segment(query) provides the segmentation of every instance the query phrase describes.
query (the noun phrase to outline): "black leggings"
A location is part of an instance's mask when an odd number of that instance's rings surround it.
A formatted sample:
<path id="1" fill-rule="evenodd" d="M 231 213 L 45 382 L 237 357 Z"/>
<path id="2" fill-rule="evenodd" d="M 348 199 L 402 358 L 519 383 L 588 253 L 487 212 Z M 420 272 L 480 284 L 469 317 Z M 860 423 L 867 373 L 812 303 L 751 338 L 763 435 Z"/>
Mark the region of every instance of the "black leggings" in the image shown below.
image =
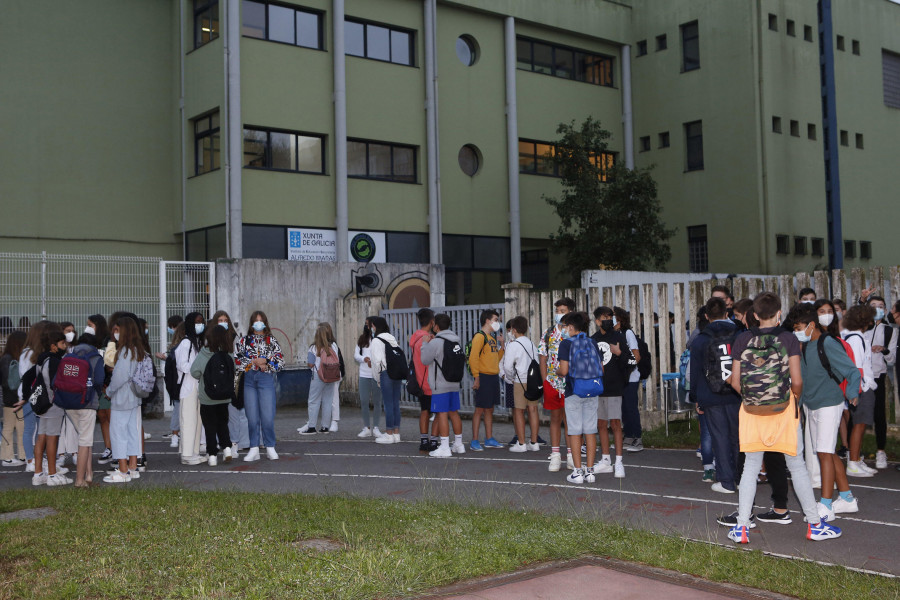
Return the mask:
<path id="1" fill-rule="evenodd" d="M 774 508 L 779 509 L 787 509 L 788 492 L 787 469 L 784 454 L 773 452 L 765 452 L 764 457 L 764 464 L 767 474 L 767 479 L 771 487 L 772 491 L 771 495 Z"/>
<path id="2" fill-rule="evenodd" d="M 885 450 L 887 429 L 886 412 L 886 374 L 883 374 L 876 379 L 877 387 L 875 390 L 874 427 L 877 449 L 880 450 Z"/>
<path id="3" fill-rule="evenodd" d="M 205 405 L 201 404 L 200 409 L 201 420 L 206 434 L 207 453 L 211 456 L 231 446 L 230 435 L 228 425 L 229 416 L 228 409 L 229 403 L 223 403 L 212 405 Z"/>

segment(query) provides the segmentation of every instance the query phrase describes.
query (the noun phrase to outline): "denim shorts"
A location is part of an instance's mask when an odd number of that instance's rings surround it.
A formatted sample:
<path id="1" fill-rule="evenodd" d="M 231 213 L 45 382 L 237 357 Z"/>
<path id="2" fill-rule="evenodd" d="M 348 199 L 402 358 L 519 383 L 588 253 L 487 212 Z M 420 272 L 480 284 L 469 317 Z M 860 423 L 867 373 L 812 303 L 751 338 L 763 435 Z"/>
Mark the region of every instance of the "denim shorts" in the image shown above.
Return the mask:
<path id="1" fill-rule="evenodd" d="M 565 402 L 566 428 L 566 433 L 573 436 L 585 434 L 588 435 L 598 433 L 598 422 L 597 418 L 598 412 L 598 397 L 592 397 L 584 398 L 577 396 L 571 396 L 566 398 Z"/>

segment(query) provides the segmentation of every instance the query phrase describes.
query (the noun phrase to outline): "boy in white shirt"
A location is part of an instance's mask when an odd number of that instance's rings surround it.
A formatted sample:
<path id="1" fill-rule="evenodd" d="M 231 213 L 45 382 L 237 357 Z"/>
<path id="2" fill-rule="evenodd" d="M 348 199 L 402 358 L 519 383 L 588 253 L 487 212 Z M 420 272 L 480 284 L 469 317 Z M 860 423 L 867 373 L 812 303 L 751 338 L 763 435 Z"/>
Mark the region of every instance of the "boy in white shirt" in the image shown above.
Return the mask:
<path id="1" fill-rule="evenodd" d="M 539 430 L 538 407 L 540 402 L 540 398 L 532 400 L 525 397 L 527 388 L 528 372 L 531 365 L 538 358 L 538 351 L 533 342 L 527 337 L 528 321 L 524 316 L 517 316 L 510 321 L 510 327 L 508 331 L 511 341 L 507 344 L 501 367 L 506 381 L 512 385 L 514 397 L 514 422 L 517 438 L 517 443 L 510 446 L 510 451 L 519 453 L 539 450 L 538 438 Z M 527 409 L 528 417 L 531 434 L 530 442 L 522 443 L 525 439 L 525 415 Z"/>

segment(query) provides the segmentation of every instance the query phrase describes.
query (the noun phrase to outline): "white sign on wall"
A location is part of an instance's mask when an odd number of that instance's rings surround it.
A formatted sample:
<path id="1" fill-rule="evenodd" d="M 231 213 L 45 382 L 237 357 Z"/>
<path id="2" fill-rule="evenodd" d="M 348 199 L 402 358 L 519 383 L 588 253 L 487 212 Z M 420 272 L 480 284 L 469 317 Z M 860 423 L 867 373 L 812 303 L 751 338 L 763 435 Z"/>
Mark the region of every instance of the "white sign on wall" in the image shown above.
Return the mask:
<path id="1" fill-rule="evenodd" d="M 327 229 L 299 228 L 287 228 L 288 242 L 288 259 L 292 260 L 312 262 L 336 262 L 337 258 L 336 247 L 336 231 Z M 366 262 L 382 263 L 386 262 L 386 245 L 384 232 L 373 232 L 349 231 L 349 240 L 348 255 L 351 262 Z"/>

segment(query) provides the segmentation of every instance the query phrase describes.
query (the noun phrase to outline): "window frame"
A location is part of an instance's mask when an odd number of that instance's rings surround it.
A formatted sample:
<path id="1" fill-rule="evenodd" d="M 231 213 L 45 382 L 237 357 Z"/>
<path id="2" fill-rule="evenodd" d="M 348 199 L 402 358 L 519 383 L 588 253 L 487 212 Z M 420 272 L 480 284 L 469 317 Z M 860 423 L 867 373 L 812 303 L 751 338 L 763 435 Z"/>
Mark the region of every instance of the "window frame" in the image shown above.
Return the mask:
<path id="1" fill-rule="evenodd" d="M 516 35 L 517 43 L 524 42 L 529 44 L 529 57 L 530 70 L 520 66 L 523 62 L 518 55 L 515 69 L 549 76 L 575 82 L 617 89 L 615 70 L 616 66 L 615 57 L 597 52 L 555 43 L 526 36 Z M 551 54 L 550 72 L 539 71 L 535 69 L 535 54 L 534 50 L 535 44 L 539 44 L 550 47 Z M 557 50 L 572 53 L 574 63 L 571 75 L 568 77 L 556 74 L 556 68 L 557 62 L 555 57 Z M 598 82 L 594 83 L 586 75 L 584 79 L 578 79 L 579 67 L 578 54 L 583 56 L 586 63 L 589 58 L 599 59 L 599 63 L 595 62 L 593 66 L 598 69 Z M 608 74 L 609 84 L 603 83 L 602 69 L 599 68 L 605 63 L 609 64 Z"/>
<path id="2" fill-rule="evenodd" d="M 651 150 L 651 139 L 649 135 L 647 136 L 641 136 L 639 139 L 639 152 L 647 152 Z"/>
<path id="3" fill-rule="evenodd" d="M 768 13 L 768 28 L 770 31 L 777 32 L 778 30 L 778 19 L 776 14 L 772 13 Z"/>
<path id="4" fill-rule="evenodd" d="M 776 255 L 785 256 L 790 256 L 790 236 L 786 234 L 776 234 L 776 240 L 775 249 Z"/>
<path id="5" fill-rule="evenodd" d="M 345 56 L 375 61 L 390 64 L 418 68 L 416 47 L 417 43 L 417 30 L 402 27 L 355 17 L 346 16 L 344 20 L 347 23 L 354 23 L 363 27 L 363 55 L 354 54 L 350 54 L 345 51 Z M 389 59 L 385 60 L 380 58 L 368 56 L 368 29 L 370 26 L 388 29 L 388 43 Z M 409 36 L 409 50 L 410 63 L 397 62 L 392 60 L 393 50 L 393 44 L 391 40 L 391 35 L 393 32 L 402 33 Z"/>
<path id="6" fill-rule="evenodd" d="M 698 120 L 694 121 L 683 123 L 684 136 L 685 138 L 685 172 L 691 172 L 703 170 L 705 169 L 705 164 L 703 148 L 702 120 Z M 699 138 L 700 158 L 700 164 L 692 167 L 690 161 L 690 148 L 691 140 Z M 700 125 L 700 134 L 692 136 L 688 134 L 689 127 L 695 125 Z"/>
<path id="7" fill-rule="evenodd" d="M 647 39 L 637 41 L 635 45 L 636 47 L 635 55 L 638 57 L 646 56 L 648 54 Z"/>
<path id="8" fill-rule="evenodd" d="M 326 158 L 327 154 L 326 143 L 327 136 L 324 134 L 250 125 L 244 125 L 242 129 L 242 158 L 245 154 L 243 145 L 247 142 L 246 131 L 266 132 L 266 139 L 264 153 L 265 166 L 244 165 L 242 160 L 242 169 L 317 175 L 328 175 L 326 167 Z M 295 154 L 294 161 L 297 169 L 288 169 L 273 167 L 271 133 L 294 135 L 293 150 Z M 321 155 L 322 171 L 299 170 L 300 155 L 298 145 L 298 137 L 317 138 L 321 141 Z"/>
<path id="9" fill-rule="evenodd" d="M 709 260 L 708 229 L 706 224 L 702 225 L 688 226 L 686 229 L 688 240 L 688 259 L 689 263 L 688 270 L 692 273 L 704 273 L 709 272 Z M 702 257 L 700 246 L 702 243 Z M 695 263 L 695 260 L 700 261 Z"/>
<path id="10" fill-rule="evenodd" d="M 792 37 L 796 37 L 796 28 L 795 21 L 791 19 L 786 19 L 786 35 Z"/>
<path id="11" fill-rule="evenodd" d="M 243 18 L 243 11 L 244 3 L 248 1 L 263 5 L 264 7 L 264 37 L 259 37 L 245 34 L 242 32 L 241 37 L 289 46 L 313 50 L 326 51 L 325 29 L 325 12 L 303 6 L 283 4 L 276 2 L 271 2 L 264 0 L 242 0 L 241 3 L 242 10 L 241 23 L 242 31 L 244 25 Z M 294 43 L 270 39 L 269 22 L 269 6 L 275 6 L 294 11 L 294 15 L 292 21 L 294 29 Z M 296 20 L 298 12 L 314 16 L 317 18 L 318 37 L 319 44 L 317 47 L 305 45 L 297 44 L 297 33 Z"/>
<path id="12" fill-rule="evenodd" d="M 414 145 L 384 141 L 359 138 L 353 138 L 347 137 L 347 143 L 361 143 L 366 145 L 366 175 L 353 175 L 349 174 L 349 168 L 347 177 L 353 179 L 380 181 L 415 185 L 419 183 L 419 171 L 418 166 L 419 152 L 419 146 Z M 369 175 L 370 168 L 369 159 L 370 161 L 369 146 L 373 144 L 384 146 L 389 146 L 391 150 L 391 177 Z M 394 159 L 394 148 L 409 149 L 413 150 L 413 180 L 397 179 L 395 174 Z"/>
<path id="13" fill-rule="evenodd" d="M 530 171 L 523 171 L 520 162 L 519 171 L 519 175 L 535 175 L 545 177 L 561 178 L 558 166 L 553 160 L 553 173 L 543 173 L 537 171 L 537 161 L 538 157 L 536 145 L 543 145 L 552 147 L 554 157 L 555 156 L 557 145 L 556 143 L 526 138 L 519 138 L 517 143 L 521 144 L 532 144 L 533 151 L 531 155 L 534 170 Z M 602 152 L 599 158 L 608 157 L 612 160 L 612 168 L 618 163 L 618 153 L 609 151 Z M 601 169 L 601 182 L 608 182 L 609 173 Z M 518 157 L 522 157 L 521 147 L 519 147 Z M 596 160 L 598 156 L 593 156 L 592 159 Z"/>
<path id="14" fill-rule="evenodd" d="M 194 165 L 192 177 L 197 177 L 221 169 L 221 128 L 220 111 L 217 109 L 195 117 L 190 120 L 192 126 L 194 157 Z M 208 170 L 200 171 L 200 164 L 197 158 L 203 153 L 200 147 L 204 139 L 219 137 L 219 166 L 209 168 Z M 197 124 L 204 120 L 208 120 L 208 128 L 200 133 L 197 132 Z M 219 116 L 219 123 L 217 127 L 212 127 L 212 120 L 213 116 Z"/>
<path id="15" fill-rule="evenodd" d="M 666 51 L 668 47 L 667 44 L 667 34 L 664 33 L 656 36 L 656 52 Z"/>
<path id="16" fill-rule="evenodd" d="M 825 239 L 821 238 L 813 237 L 811 240 L 811 255 L 815 257 L 823 257 L 825 254 Z"/>
<path id="17" fill-rule="evenodd" d="M 793 248 L 795 256 L 805 256 L 808 254 L 807 241 L 807 236 L 793 236 Z"/>
<path id="18" fill-rule="evenodd" d="M 863 260 L 871 260 L 873 255 L 872 250 L 872 241 L 859 241 L 859 258 Z"/>
<path id="19" fill-rule="evenodd" d="M 198 6 L 198 0 L 194 0 L 192 4 L 193 20 L 193 30 L 192 34 L 193 40 L 193 51 L 212 42 L 219 38 L 220 26 L 216 29 L 214 38 L 211 36 L 209 40 L 205 42 L 201 42 L 199 33 L 201 30 L 200 26 L 202 23 L 198 21 L 199 17 L 208 12 L 212 15 L 212 10 L 215 9 L 216 23 L 221 23 L 219 16 L 219 0 L 207 0 Z"/>
<path id="20" fill-rule="evenodd" d="M 670 140 L 670 132 L 668 131 L 658 133 L 658 148 L 661 149 L 665 148 L 669 148 L 671 143 Z"/>
<path id="21" fill-rule="evenodd" d="M 856 245 L 856 240 L 848 240 L 843 240 L 844 248 L 844 254 L 845 258 L 853 259 L 857 258 Z"/>
<path id="22" fill-rule="evenodd" d="M 816 125 L 813 123 L 807 123 L 807 139 L 813 141 L 817 141 L 817 136 Z"/>
<path id="23" fill-rule="evenodd" d="M 782 120 L 780 116 L 772 115 L 772 132 L 778 134 L 782 134 L 783 132 L 782 124 Z"/>
<path id="24" fill-rule="evenodd" d="M 679 26 L 681 41 L 681 73 L 684 73 L 701 69 L 700 50 L 700 44 L 699 40 L 700 36 L 698 19 L 683 24 Z M 696 65 L 688 67 L 686 52 L 686 48 L 687 42 L 693 42 L 696 41 Z M 695 27 L 695 35 L 690 37 L 686 36 L 686 28 Z"/>
<path id="25" fill-rule="evenodd" d="M 900 53 L 882 48 L 882 79 L 883 101 L 884 106 L 889 108 L 900 109 Z M 896 74 L 897 78 L 896 82 L 885 76 L 889 73 Z"/>

